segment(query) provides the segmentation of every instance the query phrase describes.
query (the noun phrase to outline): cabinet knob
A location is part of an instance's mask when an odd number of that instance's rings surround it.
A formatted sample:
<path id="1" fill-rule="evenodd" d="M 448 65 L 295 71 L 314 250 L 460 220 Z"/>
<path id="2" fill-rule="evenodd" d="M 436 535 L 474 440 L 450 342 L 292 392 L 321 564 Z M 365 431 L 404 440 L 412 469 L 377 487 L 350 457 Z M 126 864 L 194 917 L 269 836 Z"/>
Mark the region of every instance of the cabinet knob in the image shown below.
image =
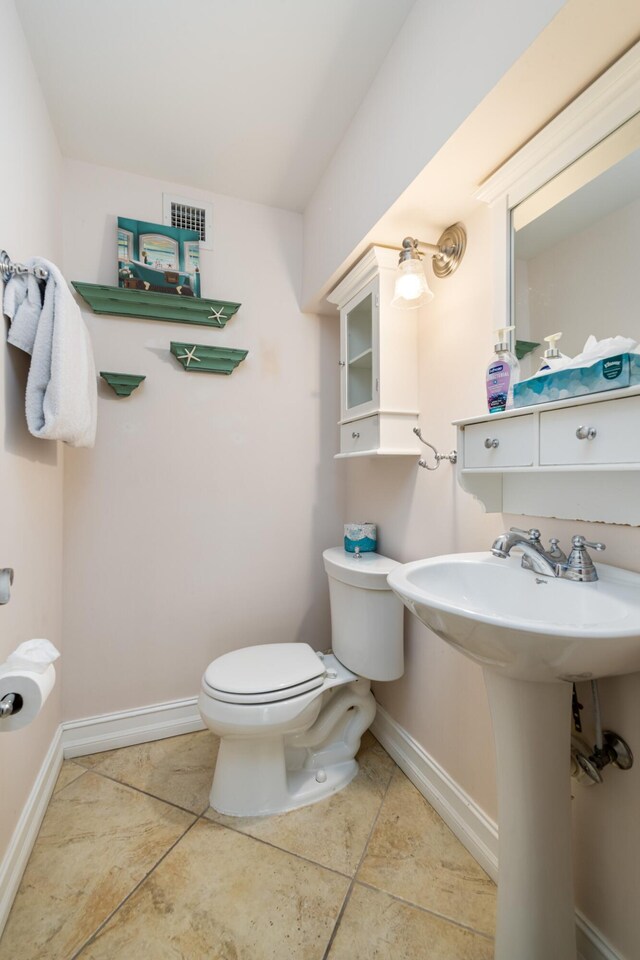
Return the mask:
<path id="1" fill-rule="evenodd" d="M 352 432 L 352 438 L 354 439 L 358 439 L 360 436 L 360 434 L 361 433 L 353 431 L 355 432 Z"/>
<path id="2" fill-rule="evenodd" d="M 339 360 L 338 363 L 339 366 L 345 366 L 345 361 L 343 360 Z"/>
<path id="3" fill-rule="evenodd" d="M 579 426 L 576 431 L 576 437 L 580 440 L 591 440 L 595 438 L 597 434 L 596 428 L 592 427 Z"/>
<path id="4" fill-rule="evenodd" d="M 484 447 L 488 449 L 492 449 L 498 448 L 499 444 L 499 440 L 496 438 L 486 438 L 484 441 Z"/>

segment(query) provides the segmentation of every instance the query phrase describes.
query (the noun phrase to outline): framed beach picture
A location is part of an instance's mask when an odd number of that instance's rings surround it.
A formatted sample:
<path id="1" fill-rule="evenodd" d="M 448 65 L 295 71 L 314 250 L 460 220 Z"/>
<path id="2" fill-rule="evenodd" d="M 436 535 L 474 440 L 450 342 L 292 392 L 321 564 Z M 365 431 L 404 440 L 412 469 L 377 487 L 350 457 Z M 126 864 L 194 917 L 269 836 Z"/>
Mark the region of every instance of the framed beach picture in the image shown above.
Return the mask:
<path id="1" fill-rule="evenodd" d="M 182 229 L 162 224 L 151 223 L 118 216 L 117 245 L 119 286 L 162 293 L 200 297 L 199 233 L 195 230 Z"/>

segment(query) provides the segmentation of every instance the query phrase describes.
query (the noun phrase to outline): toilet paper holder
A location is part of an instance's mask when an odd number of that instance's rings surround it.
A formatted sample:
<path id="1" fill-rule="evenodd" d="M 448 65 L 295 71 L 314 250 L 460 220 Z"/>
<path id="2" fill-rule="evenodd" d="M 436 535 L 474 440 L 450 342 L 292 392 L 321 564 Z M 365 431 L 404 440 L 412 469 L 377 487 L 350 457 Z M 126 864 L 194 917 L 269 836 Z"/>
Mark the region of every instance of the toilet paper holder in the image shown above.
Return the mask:
<path id="1" fill-rule="evenodd" d="M 23 699 L 21 695 L 16 693 L 8 693 L 0 701 L 0 719 L 16 714 L 22 707 L 23 703 Z"/>
<path id="2" fill-rule="evenodd" d="M 14 572 L 13 568 L 6 567 L 8 568 L 0 568 L 0 605 L 3 605 L 9 602 L 10 598 L 10 588 L 13 584 L 14 578 Z"/>

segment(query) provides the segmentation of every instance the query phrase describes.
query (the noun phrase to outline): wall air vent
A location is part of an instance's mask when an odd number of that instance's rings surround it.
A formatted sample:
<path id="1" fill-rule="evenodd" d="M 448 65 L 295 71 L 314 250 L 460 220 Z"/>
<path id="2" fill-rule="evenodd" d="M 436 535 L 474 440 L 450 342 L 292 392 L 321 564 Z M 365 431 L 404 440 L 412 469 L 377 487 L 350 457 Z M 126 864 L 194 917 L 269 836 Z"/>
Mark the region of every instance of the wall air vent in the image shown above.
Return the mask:
<path id="1" fill-rule="evenodd" d="M 163 194 L 163 222 L 168 225 L 184 229 L 196 230 L 199 234 L 201 247 L 208 250 L 213 250 L 212 223 L 212 204 L 190 200 L 190 199 L 167 194 Z"/>

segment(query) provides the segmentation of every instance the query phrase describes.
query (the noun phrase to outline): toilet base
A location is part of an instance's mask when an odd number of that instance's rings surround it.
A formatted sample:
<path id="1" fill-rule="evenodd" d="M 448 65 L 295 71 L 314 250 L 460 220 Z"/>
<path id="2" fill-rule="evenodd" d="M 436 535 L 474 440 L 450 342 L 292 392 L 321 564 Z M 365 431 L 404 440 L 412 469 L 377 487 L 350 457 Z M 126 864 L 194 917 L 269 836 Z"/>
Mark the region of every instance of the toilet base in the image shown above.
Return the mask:
<path id="1" fill-rule="evenodd" d="M 321 800 L 345 788 L 358 773 L 358 765 L 355 759 L 363 733 L 372 724 L 376 710 L 376 702 L 370 690 L 370 682 L 362 678 L 348 680 L 349 672 L 340 687 L 327 690 L 312 702 L 313 723 L 308 720 L 302 727 L 288 732 L 274 732 L 269 735 L 252 730 L 251 735 L 221 735 L 209 804 L 218 812 L 230 816 L 251 817 L 283 813 Z M 209 726 L 216 732 L 216 727 L 203 711 Z"/>
<path id="2" fill-rule="evenodd" d="M 210 798 L 210 806 L 221 814 L 239 817 L 264 816 L 285 812 L 314 803 L 335 793 L 348 785 L 358 773 L 358 762 L 352 759 L 317 770 L 309 769 L 286 770 L 282 736 L 254 741 L 225 738 L 221 740 Z"/>

